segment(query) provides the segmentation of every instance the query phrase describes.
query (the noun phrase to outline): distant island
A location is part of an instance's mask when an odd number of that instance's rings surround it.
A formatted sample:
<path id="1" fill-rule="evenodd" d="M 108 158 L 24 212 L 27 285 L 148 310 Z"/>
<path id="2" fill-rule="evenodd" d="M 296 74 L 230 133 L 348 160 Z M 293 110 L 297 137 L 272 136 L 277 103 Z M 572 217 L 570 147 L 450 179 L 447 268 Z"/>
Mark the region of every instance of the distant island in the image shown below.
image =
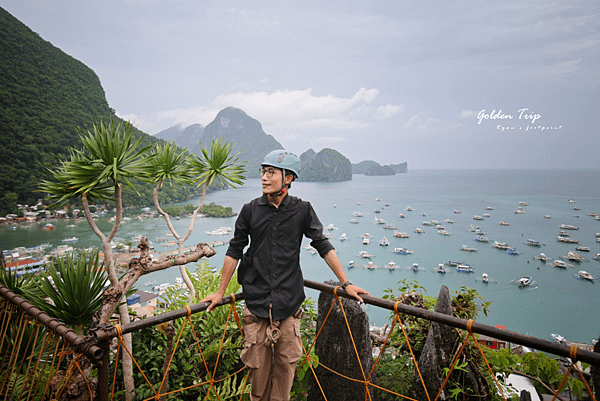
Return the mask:
<path id="1" fill-rule="evenodd" d="M 381 176 L 394 175 L 400 173 L 408 173 L 407 162 L 402 163 L 398 164 L 386 165 L 383 166 L 376 162 L 371 160 L 367 160 L 356 164 L 352 164 L 352 174 L 362 174 L 370 176 Z"/>

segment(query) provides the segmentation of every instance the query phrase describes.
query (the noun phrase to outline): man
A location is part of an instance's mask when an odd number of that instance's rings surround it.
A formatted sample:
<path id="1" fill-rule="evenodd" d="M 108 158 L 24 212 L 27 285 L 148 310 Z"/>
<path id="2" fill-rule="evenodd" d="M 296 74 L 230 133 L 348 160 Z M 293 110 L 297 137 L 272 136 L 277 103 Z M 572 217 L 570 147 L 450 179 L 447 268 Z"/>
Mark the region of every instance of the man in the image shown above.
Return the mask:
<path id="1" fill-rule="evenodd" d="M 236 221 L 234 234 L 225 257 L 219 290 L 201 301 L 211 303 L 207 310 L 211 311 L 222 298 L 240 259 L 242 259 L 238 272 L 238 279 L 242 285 L 246 307 L 244 313 L 244 348 L 240 357 L 247 367 L 251 385 L 251 400 L 288 400 L 297 363 L 303 353 L 300 332 L 301 305 L 305 298 L 302 274 L 299 263 L 302 236 L 312 239 L 311 244 L 319 253 L 343 285 L 346 292 L 362 303 L 360 294 L 370 294 L 348 281 L 333 246 L 323 234 L 323 227 L 310 203 L 287 194 L 292 182 L 299 175 L 301 162 L 297 155 L 281 150 L 277 150 L 265 155 L 261 170 L 262 196 L 244 205 Z M 250 238 L 250 246 L 246 254 L 242 253 Z"/>

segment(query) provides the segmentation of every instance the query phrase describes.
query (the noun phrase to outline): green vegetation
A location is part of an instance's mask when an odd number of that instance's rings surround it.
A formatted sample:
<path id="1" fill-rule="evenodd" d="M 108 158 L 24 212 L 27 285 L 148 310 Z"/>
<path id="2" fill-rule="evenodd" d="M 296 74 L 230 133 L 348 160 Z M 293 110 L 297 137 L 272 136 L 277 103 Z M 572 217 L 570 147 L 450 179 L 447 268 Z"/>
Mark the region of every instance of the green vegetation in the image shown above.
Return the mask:
<path id="1" fill-rule="evenodd" d="M 300 157 L 302 161 L 301 172 L 299 178 L 300 181 L 335 182 L 348 180 L 352 180 L 352 169 L 350 161 L 337 151 L 329 148 L 324 148 L 317 154 L 311 149 L 303 153 Z"/>
<path id="2" fill-rule="evenodd" d="M 117 123 L 123 122 L 108 105 L 98 76 L 89 68 L 43 39 L 15 18 L 4 9 L 0 8 L 0 48 L 2 52 L 0 59 L 0 131 L 0 215 L 15 213 L 17 203 L 34 205 L 41 196 L 36 191 L 39 182 L 49 178 L 47 167 L 57 166 L 56 156 L 63 157 L 67 155 L 69 147 L 79 142 L 77 128 L 89 129 L 93 120 L 101 118 L 106 120 L 113 118 Z M 125 188 L 123 192 L 123 202 L 127 207 L 153 204 L 152 185 L 133 179 L 138 192 Z M 168 202 L 185 199 L 198 192 L 192 187 L 172 187 L 163 192 L 161 201 Z M 142 138 L 141 147 L 161 141 L 133 128 L 134 139 Z"/>
<path id="3" fill-rule="evenodd" d="M 231 207 L 224 207 L 211 202 L 209 205 L 205 205 L 201 208 L 200 213 L 209 217 L 231 217 L 235 215 Z M 184 206 L 167 206 L 162 209 L 167 213 L 172 216 L 188 216 L 192 214 L 196 208 L 193 204 L 188 204 Z"/>

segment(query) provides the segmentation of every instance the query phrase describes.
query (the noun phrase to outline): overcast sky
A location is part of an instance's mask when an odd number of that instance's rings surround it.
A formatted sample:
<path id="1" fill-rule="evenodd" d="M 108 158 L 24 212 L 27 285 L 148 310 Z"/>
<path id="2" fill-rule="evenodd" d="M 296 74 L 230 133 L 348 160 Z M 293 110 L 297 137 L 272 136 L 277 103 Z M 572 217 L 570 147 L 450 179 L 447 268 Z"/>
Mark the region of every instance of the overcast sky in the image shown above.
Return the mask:
<path id="1" fill-rule="evenodd" d="M 407 162 L 410 168 L 600 168 L 600 6 L 598 1 L 428 1 L 230 1 L 126 0 L 80 1 L 0 0 L 0 5 L 43 38 L 93 69 L 100 79 L 110 106 L 145 132 L 155 134 L 176 124 L 209 124 L 223 107 L 236 106 L 262 123 L 265 132 L 274 136 L 286 149 L 300 154 L 308 149 L 336 148 L 354 163 L 369 159 L 385 164 Z"/>

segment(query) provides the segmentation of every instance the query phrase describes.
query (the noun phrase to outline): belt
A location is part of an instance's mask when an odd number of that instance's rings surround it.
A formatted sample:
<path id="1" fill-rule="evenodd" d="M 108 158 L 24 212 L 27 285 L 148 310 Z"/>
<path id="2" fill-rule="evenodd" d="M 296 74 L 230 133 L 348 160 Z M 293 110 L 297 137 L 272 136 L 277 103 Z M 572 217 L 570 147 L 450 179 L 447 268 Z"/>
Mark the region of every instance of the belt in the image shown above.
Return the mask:
<path id="1" fill-rule="evenodd" d="M 245 317 L 242 320 L 243 324 L 250 324 L 258 322 L 260 318 L 254 315 L 243 316 Z M 305 317 L 305 313 L 302 310 L 302 308 L 299 308 L 292 316 L 295 318 L 300 319 L 304 317 Z"/>

